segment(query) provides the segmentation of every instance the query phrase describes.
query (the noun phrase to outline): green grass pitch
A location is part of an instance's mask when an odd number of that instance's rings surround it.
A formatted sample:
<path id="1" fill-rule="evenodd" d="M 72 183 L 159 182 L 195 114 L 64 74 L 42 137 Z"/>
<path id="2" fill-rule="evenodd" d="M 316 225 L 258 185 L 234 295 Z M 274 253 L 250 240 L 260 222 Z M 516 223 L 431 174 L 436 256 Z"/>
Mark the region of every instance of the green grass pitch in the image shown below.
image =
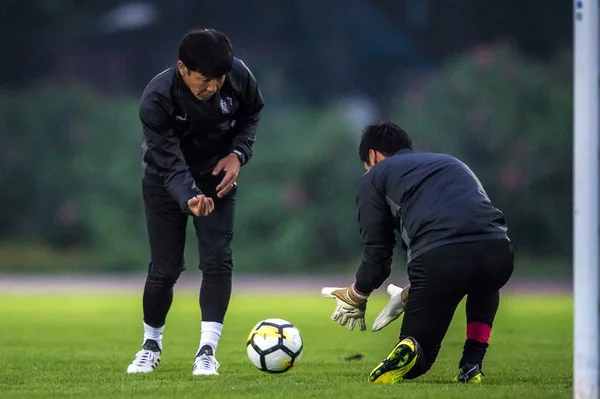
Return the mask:
<path id="1" fill-rule="evenodd" d="M 245 294 L 233 295 L 217 355 L 221 365 L 219 377 L 191 377 L 192 360 L 198 345 L 200 319 L 196 295 L 176 292 L 164 335 L 164 351 L 160 367 L 152 375 L 126 375 L 125 370 L 141 343 L 141 299 L 139 294 L 87 295 L 0 295 L 0 398 L 7 398 L 201 398 L 389 398 L 393 397 L 420 398 L 572 398 L 572 297 L 563 295 L 547 296 L 507 295 L 503 297 L 484 367 L 485 381 L 481 386 L 452 384 L 464 338 L 464 307 L 459 308 L 436 363 L 430 372 L 417 380 L 391 386 L 367 384 L 367 375 L 395 344 L 400 322 L 395 322 L 380 332 L 349 332 L 328 319 L 336 302 L 318 295 L 264 296 Z M 254 368 L 246 358 L 245 341 L 250 330 L 258 320 L 271 317 L 285 318 L 295 324 L 302 334 L 305 346 L 302 361 L 288 373 L 280 375 L 265 374 Z M 369 327 L 387 298 L 377 295 L 368 302 L 367 321 Z M 344 357 L 353 353 L 363 353 L 362 360 L 346 361 Z"/>

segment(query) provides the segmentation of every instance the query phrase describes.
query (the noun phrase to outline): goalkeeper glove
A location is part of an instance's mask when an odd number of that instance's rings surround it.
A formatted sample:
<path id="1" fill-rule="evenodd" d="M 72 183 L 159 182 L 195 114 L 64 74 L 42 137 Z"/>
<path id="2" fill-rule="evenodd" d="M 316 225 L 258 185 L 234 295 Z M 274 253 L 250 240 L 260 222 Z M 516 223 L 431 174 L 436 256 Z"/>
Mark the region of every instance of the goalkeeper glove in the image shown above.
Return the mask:
<path id="1" fill-rule="evenodd" d="M 365 319 L 364 319 L 366 308 L 368 295 L 360 294 L 354 287 L 354 283 L 350 286 L 345 288 L 333 287 L 324 287 L 321 291 L 323 296 L 331 298 L 336 298 L 337 305 L 331 317 L 332 320 L 337 322 L 340 326 L 347 326 L 348 330 L 352 331 L 358 321 L 360 331 L 366 330 Z"/>
<path id="2" fill-rule="evenodd" d="M 404 311 L 408 298 L 409 286 L 402 288 L 389 283 L 387 289 L 387 293 L 391 296 L 389 301 L 385 308 L 382 310 L 376 318 L 371 331 L 379 331 L 398 318 Z"/>

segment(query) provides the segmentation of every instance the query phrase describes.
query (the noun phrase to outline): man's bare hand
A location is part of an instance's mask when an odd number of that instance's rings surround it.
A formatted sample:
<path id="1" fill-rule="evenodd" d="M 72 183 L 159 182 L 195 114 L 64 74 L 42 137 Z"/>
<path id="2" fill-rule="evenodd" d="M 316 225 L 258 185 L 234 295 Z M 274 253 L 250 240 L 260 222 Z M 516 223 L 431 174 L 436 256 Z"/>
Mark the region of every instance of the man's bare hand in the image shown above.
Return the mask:
<path id="1" fill-rule="evenodd" d="M 218 198 L 224 197 L 235 185 L 237 178 L 238 178 L 241 165 L 237 155 L 232 153 L 227 156 L 219 161 L 217 165 L 213 171 L 213 175 L 217 175 L 223 171 L 227 172 L 226 173 L 221 182 L 216 188 Z"/>
<path id="2" fill-rule="evenodd" d="M 201 194 L 191 198 L 188 201 L 188 206 L 192 213 L 197 217 L 209 215 L 214 209 L 214 203 L 213 199 Z"/>

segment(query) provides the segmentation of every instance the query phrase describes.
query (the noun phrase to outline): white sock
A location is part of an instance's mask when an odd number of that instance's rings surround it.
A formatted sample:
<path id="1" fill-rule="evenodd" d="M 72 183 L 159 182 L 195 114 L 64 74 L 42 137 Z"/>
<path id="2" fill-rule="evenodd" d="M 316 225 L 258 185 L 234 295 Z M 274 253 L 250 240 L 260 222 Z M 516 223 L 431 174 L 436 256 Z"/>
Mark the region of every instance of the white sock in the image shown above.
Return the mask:
<path id="1" fill-rule="evenodd" d="M 165 326 L 165 325 L 162 326 L 157 328 L 153 327 L 150 326 L 145 323 L 144 324 L 144 338 L 143 342 L 145 342 L 148 338 L 157 342 L 159 347 L 162 352 L 162 334 L 164 330 Z"/>
<path id="2" fill-rule="evenodd" d="M 199 348 L 201 348 L 205 345 L 210 345 L 213 349 L 213 354 L 216 354 L 216 349 L 220 338 L 223 325 L 222 323 L 214 322 L 207 322 L 201 321 L 201 333 L 200 344 Z"/>

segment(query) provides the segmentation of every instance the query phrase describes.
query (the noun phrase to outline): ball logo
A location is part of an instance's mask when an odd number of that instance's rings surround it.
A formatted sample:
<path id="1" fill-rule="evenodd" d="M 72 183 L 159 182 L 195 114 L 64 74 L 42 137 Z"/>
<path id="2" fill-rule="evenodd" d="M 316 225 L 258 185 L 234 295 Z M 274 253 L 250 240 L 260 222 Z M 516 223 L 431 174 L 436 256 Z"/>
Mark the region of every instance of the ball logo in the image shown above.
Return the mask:
<path id="1" fill-rule="evenodd" d="M 264 338 L 280 338 L 287 339 L 287 337 L 281 334 L 276 326 L 264 325 L 258 328 L 251 331 L 249 335 L 248 340 L 256 336 Z"/>

